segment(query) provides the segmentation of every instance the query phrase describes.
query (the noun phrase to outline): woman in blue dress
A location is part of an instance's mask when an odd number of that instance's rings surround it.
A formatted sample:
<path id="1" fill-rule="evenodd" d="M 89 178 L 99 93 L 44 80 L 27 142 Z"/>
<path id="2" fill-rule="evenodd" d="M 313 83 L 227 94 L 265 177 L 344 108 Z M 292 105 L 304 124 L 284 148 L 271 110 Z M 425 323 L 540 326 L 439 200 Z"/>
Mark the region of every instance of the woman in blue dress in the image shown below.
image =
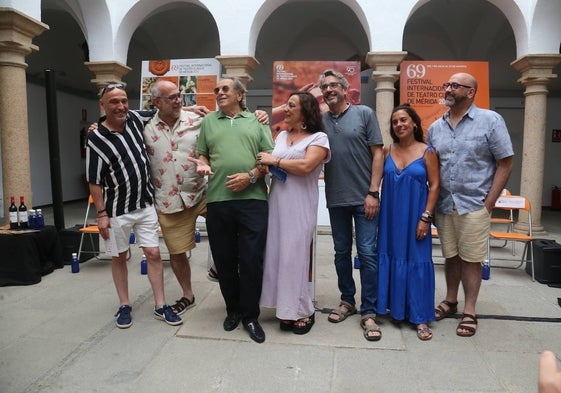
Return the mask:
<path id="1" fill-rule="evenodd" d="M 434 320 L 434 294 L 435 284 L 432 254 L 431 222 L 439 191 L 439 161 L 437 151 L 423 142 L 424 136 L 419 116 L 407 103 L 394 108 L 392 112 L 390 134 L 394 143 L 384 149 L 385 159 L 379 221 L 378 249 L 379 255 L 379 276 L 378 313 L 384 315 L 389 311 L 392 318 L 397 321 L 407 320 L 416 326 L 418 338 L 424 341 L 433 338 L 429 323 Z"/>

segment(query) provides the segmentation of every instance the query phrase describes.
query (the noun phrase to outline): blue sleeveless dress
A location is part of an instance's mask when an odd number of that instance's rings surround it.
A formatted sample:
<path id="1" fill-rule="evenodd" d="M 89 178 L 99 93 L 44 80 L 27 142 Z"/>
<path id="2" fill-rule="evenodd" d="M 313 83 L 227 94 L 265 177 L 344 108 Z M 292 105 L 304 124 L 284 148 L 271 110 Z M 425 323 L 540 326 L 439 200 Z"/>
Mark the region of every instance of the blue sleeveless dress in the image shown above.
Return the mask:
<path id="1" fill-rule="evenodd" d="M 384 163 L 384 168 L 379 221 L 378 246 L 379 262 L 377 312 L 382 315 L 387 314 L 388 310 L 395 320 L 407 320 L 414 324 L 426 323 L 435 320 L 434 307 L 435 277 L 432 256 L 432 239 L 430 235 L 421 240 L 417 240 L 415 235 L 418 222 L 425 209 L 428 194 L 427 170 L 423 157 L 418 158 L 401 171 L 397 167 L 389 154 Z"/>

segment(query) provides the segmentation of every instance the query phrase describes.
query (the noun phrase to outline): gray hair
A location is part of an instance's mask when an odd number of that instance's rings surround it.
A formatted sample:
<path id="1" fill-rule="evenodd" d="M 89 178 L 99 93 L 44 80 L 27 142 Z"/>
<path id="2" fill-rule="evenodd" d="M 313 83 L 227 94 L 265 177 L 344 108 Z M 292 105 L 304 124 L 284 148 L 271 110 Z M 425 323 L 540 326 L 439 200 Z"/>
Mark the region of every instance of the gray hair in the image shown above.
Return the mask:
<path id="1" fill-rule="evenodd" d="M 247 109 L 247 105 L 246 100 L 247 90 L 245 86 L 238 77 L 226 77 L 221 79 L 226 80 L 232 80 L 233 82 L 233 89 L 237 92 L 241 93 L 242 94 L 242 98 L 240 102 L 240 106 L 243 110 Z"/>
<path id="2" fill-rule="evenodd" d="M 318 82 L 318 86 L 322 85 L 326 77 L 331 76 L 332 76 L 336 77 L 344 88 L 346 89 L 349 87 L 349 83 L 342 73 L 332 69 L 327 69 L 321 73 Z"/>

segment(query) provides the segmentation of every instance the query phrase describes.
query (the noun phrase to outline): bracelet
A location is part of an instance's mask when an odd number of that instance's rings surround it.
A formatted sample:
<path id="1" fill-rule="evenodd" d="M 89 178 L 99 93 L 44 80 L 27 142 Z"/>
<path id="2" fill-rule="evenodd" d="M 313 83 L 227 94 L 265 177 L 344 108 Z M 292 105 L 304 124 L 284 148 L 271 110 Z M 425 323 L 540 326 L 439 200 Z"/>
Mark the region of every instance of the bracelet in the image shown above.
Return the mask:
<path id="1" fill-rule="evenodd" d="M 433 216 L 432 212 L 431 212 L 427 210 L 422 214 L 426 215 L 430 220 L 431 218 L 432 220 Z"/>
<path id="2" fill-rule="evenodd" d="M 276 162 L 276 167 L 279 168 L 280 168 L 280 164 L 281 158 L 278 158 Z"/>
<path id="3" fill-rule="evenodd" d="M 107 209 L 103 209 L 98 211 L 97 212 L 98 215 L 107 211 L 105 210 Z"/>
<path id="4" fill-rule="evenodd" d="M 428 224 L 429 222 L 430 224 L 430 220 L 425 219 L 424 215 L 423 217 L 421 217 L 420 221 L 421 221 Z"/>
<path id="5" fill-rule="evenodd" d="M 102 215 L 98 215 L 97 219 L 105 217 L 108 217 L 108 214 L 104 214 Z"/>

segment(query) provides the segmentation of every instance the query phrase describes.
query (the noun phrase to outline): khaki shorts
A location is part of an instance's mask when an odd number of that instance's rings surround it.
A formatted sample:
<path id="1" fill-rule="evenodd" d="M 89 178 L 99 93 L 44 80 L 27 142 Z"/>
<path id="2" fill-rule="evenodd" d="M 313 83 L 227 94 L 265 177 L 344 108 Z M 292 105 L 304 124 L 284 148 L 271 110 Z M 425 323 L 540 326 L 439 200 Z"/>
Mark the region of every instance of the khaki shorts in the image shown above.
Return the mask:
<path id="1" fill-rule="evenodd" d="M 451 258 L 459 255 L 462 260 L 468 262 L 481 263 L 487 258 L 487 247 L 490 228 L 490 214 L 484 206 L 482 209 L 465 214 L 460 216 L 455 209 L 452 214 L 437 214 L 435 223 L 437 227 L 442 249 L 442 253 L 445 258 Z"/>
<path id="2" fill-rule="evenodd" d="M 191 208 L 187 208 L 179 212 L 170 214 L 159 214 L 158 218 L 164 239 L 166 245 L 170 254 L 181 254 L 186 252 L 195 248 L 194 234 L 195 234 L 196 221 L 199 216 L 206 216 L 206 199 L 202 199 L 201 201 Z"/>

